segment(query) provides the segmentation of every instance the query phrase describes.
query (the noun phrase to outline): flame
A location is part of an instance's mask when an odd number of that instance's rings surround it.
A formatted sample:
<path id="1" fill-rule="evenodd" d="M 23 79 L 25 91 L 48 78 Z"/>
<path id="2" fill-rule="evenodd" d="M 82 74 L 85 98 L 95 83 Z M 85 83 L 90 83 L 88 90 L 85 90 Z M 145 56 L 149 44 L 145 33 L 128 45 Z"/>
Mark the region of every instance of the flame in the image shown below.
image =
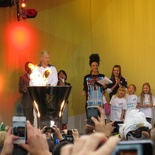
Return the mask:
<path id="1" fill-rule="evenodd" d="M 32 72 L 30 75 L 30 84 L 28 85 L 33 86 L 46 86 L 48 81 L 48 76 L 50 75 L 51 71 L 51 70 L 46 69 L 42 74 L 38 69 L 39 67 L 38 66 L 31 63 L 29 65 L 29 68 L 31 68 Z"/>
<path id="2" fill-rule="evenodd" d="M 38 105 L 34 99 L 34 106 L 37 113 L 38 118 L 40 118 L 40 114 L 39 110 Z"/>

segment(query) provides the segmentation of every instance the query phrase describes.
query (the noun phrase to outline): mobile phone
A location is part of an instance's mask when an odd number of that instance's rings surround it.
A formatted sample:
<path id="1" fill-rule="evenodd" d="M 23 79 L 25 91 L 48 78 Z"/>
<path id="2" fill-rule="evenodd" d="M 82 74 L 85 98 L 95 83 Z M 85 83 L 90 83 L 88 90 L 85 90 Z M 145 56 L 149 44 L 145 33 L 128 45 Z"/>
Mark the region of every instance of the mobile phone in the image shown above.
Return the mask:
<path id="1" fill-rule="evenodd" d="M 123 124 L 123 121 L 115 121 L 113 125 L 115 127 L 112 133 L 113 134 L 119 134 L 119 124 Z"/>
<path id="2" fill-rule="evenodd" d="M 14 144 L 25 143 L 26 143 L 26 117 L 22 116 L 14 116 L 12 120 L 12 131 L 13 135 L 19 136 L 19 139 L 15 140 L 14 143 Z"/>
<path id="3" fill-rule="evenodd" d="M 74 139 L 72 135 L 65 135 L 65 140 L 72 143 L 74 142 Z"/>
<path id="4" fill-rule="evenodd" d="M 51 127 L 45 127 L 44 132 L 45 134 L 47 132 L 54 133 L 54 129 Z"/>
<path id="5" fill-rule="evenodd" d="M 67 130 L 67 135 L 72 135 L 72 130 Z"/>
<path id="6" fill-rule="evenodd" d="M 135 140 L 131 141 L 124 141 L 118 142 L 120 143 L 116 146 L 114 151 L 113 151 L 112 155 L 123 155 L 121 154 L 125 155 L 127 154 L 132 155 L 130 154 L 139 155 L 153 155 L 153 142 L 150 140 Z"/>
<path id="7" fill-rule="evenodd" d="M 99 115 L 100 117 L 100 113 L 97 107 L 98 106 L 88 106 L 87 109 L 87 123 L 91 125 L 94 125 L 94 123 L 91 119 L 91 117 L 95 117 L 97 120 Z"/>
<path id="8" fill-rule="evenodd" d="M 74 139 L 72 135 L 68 135 L 62 134 L 63 138 L 67 141 L 73 143 L 74 141 Z"/>

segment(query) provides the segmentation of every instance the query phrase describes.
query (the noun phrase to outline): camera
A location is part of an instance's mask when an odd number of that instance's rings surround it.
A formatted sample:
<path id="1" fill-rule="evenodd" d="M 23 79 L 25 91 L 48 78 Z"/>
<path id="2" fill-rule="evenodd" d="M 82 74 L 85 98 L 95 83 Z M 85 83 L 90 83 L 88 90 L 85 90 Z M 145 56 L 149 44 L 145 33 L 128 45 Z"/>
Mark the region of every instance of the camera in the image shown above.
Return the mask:
<path id="1" fill-rule="evenodd" d="M 91 117 L 95 117 L 98 121 L 98 116 L 100 116 L 100 113 L 97 107 L 98 106 L 88 106 L 87 109 L 87 123 L 90 125 L 94 125 L 94 123 L 91 119 Z"/>
<path id="2" fill-rule="evenodd" d="M 143 126 L 137 129 L 138 130 L 131 131 L 127 133 L 126 138 L 128 140 L 140 139 L 144 138 L 143 139 L 146 137 L 142 135 L 142 131 L 144 131 L 150 133 L 150 131 L 148 127 Z"/>
<path id="3" fill-rule="evenodd" d="M 44 129 L 44 133 L 49 132 L 50 133 L 54 133 L 54 129 L 51 127 L 45 127 Z"/>
<path id="4" fill-rule="evenodd" d="M 74 139 L 72 135 L 72 130 L 67 130 L 67 131 L 66 135 L 64 132 L 62 135 L 65 140 L 70 142 L 73 143 L 74 141 Z"/>
<path id="5" fill-rule="evenodd" d="M 115 121 L 113 126 L 115 127 L 112 133 L 114 135 L 119 134 L 119 124 L 123 124 L 123 121 Z"/>
<path id="6" fill-rule="evenodd" d="M 67 135 L 72 135 L 72 130 L 67 130 Z"/>
<path id="7" fill-rule="evenodd" d="M 15 139 L 14 144 L 25 143 L 26 143 L 26 117 L 22 116 L 14 116 L 12 120 L 12 131 L 13 135 L 17 136 L 20 138 L 16 140 Z"/>
<path id="8" fill-rule="evenodd" d="M 129 155 L 127 154 L 132 155 L 130 154 L 139 155 L 153 155 L 153 142 L 150 140 L 144 140 L 138 141 L 140 140 L 136 140 L 132 141 L 123 141 L 119 142 L 119 143 L 116 147 L 112 154 L 113 155 Z"/>

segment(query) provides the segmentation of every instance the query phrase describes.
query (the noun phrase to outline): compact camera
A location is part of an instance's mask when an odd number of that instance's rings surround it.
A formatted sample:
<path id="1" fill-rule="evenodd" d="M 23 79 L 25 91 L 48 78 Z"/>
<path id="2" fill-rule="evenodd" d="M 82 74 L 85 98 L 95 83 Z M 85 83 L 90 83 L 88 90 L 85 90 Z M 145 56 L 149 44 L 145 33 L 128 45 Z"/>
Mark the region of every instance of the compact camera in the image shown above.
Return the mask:
<path id="1" fill-rule="evenodd" d="M 67 130 L 67 135 L 72 135 L 72 130 Z"/>
<path id="2" fill-rule="evenodd" d="M 74 139 L 72 135 L 72 130 L 67 130 L 67 131 L 66 135 L 64 132 L 62 135 L 65 140 L 70 142 L 73 143 L 74 141 Z"/>
<path id="3" fill-rule="evenodd" d="M 143 139 L 146 138 L 142 135 L 142 131 L 144 131 L 150 133 L 150 131 L 148 127 L 143 126 L 143 127 L 138 128 L 137 130 L 131 131 L 127 133 L 126 138 L 128 140 L 139 139 Z"/>
<path id="4" fill-rule="evenodd" d="M 26 143 L 26 117 L 22 116 L 14 116 L 12 120 L 12 131 L 13 135 L 17 136 L 20 138 L 16 140 L 15 139 L 14 144 L 25 143 Z"/>
<path id="5" fill-rule="evenodd" d="M 54 129 L 51 127 L 45 127 L 44 129 L 44 133 L 49 132 L 50 133 L 54 133 Z"/>
<path id="6" fill-rule="evenodd" d="M 94 125 L 94 123 L 91 119 L 91 117 L 95 117 L 97 120 L 99 115 L 100 117 L 100 113 L 97 107 L 98 106 L 88 106 L 87 109 L 87 123 L 90 125 Z"/>
<path id="7" fill-rule="evenodd" d="M 132 140 L 134 141 L 123 141 L 119 142 L 119 143 L 115 148 L 115 149 L 112 154 L 113 155 L 153 155 L 153 142 L 150 140 L 140 140 L 142 141 L 136 140 Z"/>
<path id="8" fill-rule="evenodd" d="M 123 124 L 123 121 L 115 121 L 113 125 L 114 127 L 114 129 L 112 133 L 114 135 L 119 134 L 119 124 Z"/>

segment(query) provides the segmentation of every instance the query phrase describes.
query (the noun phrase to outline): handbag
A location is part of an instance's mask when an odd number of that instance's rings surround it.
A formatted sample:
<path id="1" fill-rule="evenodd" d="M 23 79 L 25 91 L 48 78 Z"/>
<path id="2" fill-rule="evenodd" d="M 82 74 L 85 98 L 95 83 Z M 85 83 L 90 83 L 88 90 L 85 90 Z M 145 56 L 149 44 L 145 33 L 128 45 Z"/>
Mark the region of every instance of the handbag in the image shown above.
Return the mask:
<path id="1" fill-rule="evenodd" d="M 103 109 L 104 107 L 105 115 L 110 115 L 110 110 L 109 103 L 106 103 L 102 106 L 104 106 Z"/>

